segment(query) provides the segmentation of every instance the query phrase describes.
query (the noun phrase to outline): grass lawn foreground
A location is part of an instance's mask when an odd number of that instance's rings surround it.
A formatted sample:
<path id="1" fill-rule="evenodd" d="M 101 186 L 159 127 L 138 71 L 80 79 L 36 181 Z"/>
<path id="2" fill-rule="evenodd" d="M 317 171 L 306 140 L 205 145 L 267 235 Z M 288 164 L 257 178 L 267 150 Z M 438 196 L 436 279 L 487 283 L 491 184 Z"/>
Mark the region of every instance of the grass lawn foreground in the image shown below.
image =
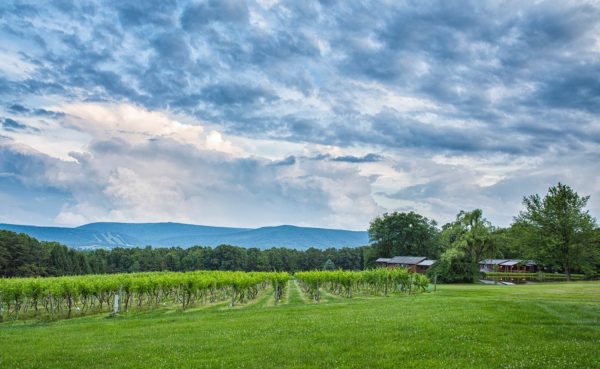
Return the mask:
<path id="1" fill-rule="evenodd" d="M 193 309 L 184 312 L 171 308 L 125 314 L 119 317 L 93 316 L 53 322 L 7 322 L 0 324 L 0 368 L 331 368 L 600 368 L 600 282 L 553 283 L 509 286 L 481 285 L 441 285 L 437 293 L 383 297 L 359 296 L 349 299 L 329 294 L 318 304 L 302 293 L 295 281 L 291 281 L 283 304 L 276 306 L 266 294 L 254 303 L 232 309 L 223 305 Z"/>

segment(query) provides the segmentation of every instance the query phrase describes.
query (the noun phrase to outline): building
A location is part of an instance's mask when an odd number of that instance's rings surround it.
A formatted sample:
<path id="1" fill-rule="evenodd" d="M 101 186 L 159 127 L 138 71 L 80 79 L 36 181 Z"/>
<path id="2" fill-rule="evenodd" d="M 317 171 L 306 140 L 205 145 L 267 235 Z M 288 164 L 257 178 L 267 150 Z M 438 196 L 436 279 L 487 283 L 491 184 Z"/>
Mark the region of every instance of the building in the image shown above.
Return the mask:
<path id="1" fill-rule="evenodd" d="M 407 269 L 411 272 L 426 273 L 429 268 L 434 264 L 435 264 L 436 260 L 430 260 L 425 257 L 415 256 L 397 256 L 390 258 L 380 258 L 375 261 L 380 265 L 387 267 L 402 267 Z"/>
<path id="2" fill-rule="evenodd" d="M 483 260 L 479 263 L 481 272 L 498 272 L 521 273 L 533 273 L 538 271 L 538 266 L 534 261 L 530 260 L 506 259 L 487 259 Z"/>

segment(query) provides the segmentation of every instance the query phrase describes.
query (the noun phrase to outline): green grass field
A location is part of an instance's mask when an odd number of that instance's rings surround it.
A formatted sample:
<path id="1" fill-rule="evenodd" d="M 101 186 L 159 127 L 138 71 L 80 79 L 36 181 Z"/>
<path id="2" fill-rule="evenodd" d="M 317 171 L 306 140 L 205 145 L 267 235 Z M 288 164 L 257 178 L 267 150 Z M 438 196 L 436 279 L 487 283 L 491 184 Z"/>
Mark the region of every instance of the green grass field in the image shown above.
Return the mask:
<path id="1" fill-rule="evenodd" d="M 223 304 L 181 311 L 174 308 L 132 313 L 115 318 L 97 316 L 52 322 L 8 322 L 0 324 L 0 368 L 587 368 L 600 368 L 600 282 L 556 283 L 507 286 L 481 285 L 442 285 L 436 293 L 407 296 L 375 297 L 359 296 L 352 300 L 325 293 L 320 304 L 313 303 L 292 280 L 282 305 L 276 306 L 268 289 L 250 305 L 230 308 Z"/>

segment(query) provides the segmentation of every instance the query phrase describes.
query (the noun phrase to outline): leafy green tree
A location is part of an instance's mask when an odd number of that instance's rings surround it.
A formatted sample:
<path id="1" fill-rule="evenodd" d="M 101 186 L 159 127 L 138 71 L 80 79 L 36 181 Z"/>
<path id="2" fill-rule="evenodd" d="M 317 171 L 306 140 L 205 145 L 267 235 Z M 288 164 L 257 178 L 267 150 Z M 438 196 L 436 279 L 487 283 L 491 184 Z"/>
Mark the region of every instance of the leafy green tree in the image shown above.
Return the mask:
<path id="1" fill-rule="evenodd" d="M 580 196 L 569 186 L 558 183 L 558 185 L 550 187 L 544 199 L 537 194 L 524 197 L 523 202 L 525 208 L 516 219 L 516 223 L 528 232 L 529 238 L 527 245 L 536 259 L 546 265 L 561 268 L 569 280 L 573 270 L 591 273 L 595 260 L 598 256 L 598 250 L 594 240 L 595 220 L 585 208 L 590 196 Z"/>
<path id="2" fill-rule="evenodd" d="M 334 263 L 331 259 L 327 259 L 327 260 L 324 264 L 322 269 L 331 271 L 332 270 L 336 270 L 336 267 Z"/>
<path id="3" fill-rule="evenodd" d="M 258 248 L 248 248 L 247 251 L 247 256 L 246 271 L 269 271 L 270 269 L 267 255 Z"/>
<path id="4" fill-rule="evenodd" d="M 431 277 L 437 276 L 440 281 L 449 282 L 471 282 L 472 280 L 471 268 L 465 253 L 456 248 L 448 248 L 441 256 L 437 263 L 433 267 L 428 270 L 427 274 Z"/>
<path id="5" fill-rule="evenodd" d="M 217 270 L 242 271 L 245 269 L 246 261 L 246 250 L 242 248 L 229 245 L 219 245 L 212 251 L 210 264 L 211 262 L 212 269 Z"/>
<path id="6" fill-rule="evenodd" d="M 364 247 L 353 248 L 346 247 L 339 249 L 332 249 L 333 251 L 331 258 L 335 265 L 339 268 L 346 270 L 359 270 L 363 269 L 363 251 Z"/>
<path id="7" fill-rule="evenodd" d="M 597 227 L 594 231 L 593 234 L 592 245 L 593 243 L 591 254 L 592 254 L 591 263 L 596 275 L 600 273 L 600 228 Z"/>
<path id="8" fill-rule="evenodd" d="M 0 271 L 6 271 L 8 267 L 11 260 L 11 256 L 8 249 L 7 245 L 4 242 L 0 241 Z M 2 235 L 2 233 L 0 233 L 0 238 Z"/>
<path id="9" fill-rule="evenodd" d="M 445 274 L 445 280 L 465 280 L 476 281 L 479 277 L 479 262 L 485 256 L 495 252 L 494 247 L 493 236 L 494 228 L 488 220 L 483 217 L 482 210 L 476 209 L 469 212 L 461 211 L 457 216 L 455 222 L 445 225 L 439 240 L 445 245 L 446 250 L 442 256 L 438 267 L 440 272 Z"/>
<path id="10" fill-rule="evenodd" d="M 300 270 L 309 270 L 320 269 L 323 265 L 326 260 L 323 254 L 323 251 L 313 247 L 310 247 L 304 251 L 301 255 L 299 259 L 299 266 L 298 264 Z"/>
<path id="11" fill-rule="evenodd" d="M 370 224 L 368 231 L 369 237 L 376 252 L 376 257 L 391 257 L 399 255 L 405 255 L 424 256 L 432 258 L 438 257 L 440 252 L 438 243 L 436 242 L 438 231 L 436 222 L 413 212 L 405 213 L 393 212 L 374 219 Z"/>
<path id="12" fill-rule="evenodd" d="M 492 234 L 494 250 L 488 254 L 489 257 L 494 258 L 521 259 L 535 259 L 534 254 L 533 256 L 525 244 L 531 244 L 535 242 L 535 235 L 532 234 L 528 226 L 522 223 L 516 222 L 509 227 L 496 229 Z"/>
<path id="13" fill-rule="evenodd" d="M 177 250 L 170 250 L 170 251 L 166 253 L 164 259 L 163 259 L 166 265 L 166 270 L 174 271 L 178 271 L 181 270 L 181 263 L 176 251 Z"/>

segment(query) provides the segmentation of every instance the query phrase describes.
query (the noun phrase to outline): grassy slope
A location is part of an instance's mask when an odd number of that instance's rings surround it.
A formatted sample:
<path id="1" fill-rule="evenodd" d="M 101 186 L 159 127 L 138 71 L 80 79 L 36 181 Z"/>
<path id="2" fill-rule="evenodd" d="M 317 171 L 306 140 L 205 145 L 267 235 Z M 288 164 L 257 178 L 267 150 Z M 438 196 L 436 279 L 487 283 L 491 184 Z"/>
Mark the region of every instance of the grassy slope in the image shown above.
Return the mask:
<path id="1" fill-rule="evenodd" d="M 285 304 L 276 307 L 266 294 L 250 305 L 234 309 L 218 306 L 183 312 L 160 310 L 111 319 L 100 317 L 88 317 L 50 323 L 21 322 L 0 324 L 0 368 L 359 368 L 583 368 L 600 368 L 600 282 L 563 283 L 511 286 L 461 285 L 443 286 L 434 294 L 380 298 L 358 298 L 351 300 L 328 295 L 322 304 L 313 303 L 292 281 Z"/>

